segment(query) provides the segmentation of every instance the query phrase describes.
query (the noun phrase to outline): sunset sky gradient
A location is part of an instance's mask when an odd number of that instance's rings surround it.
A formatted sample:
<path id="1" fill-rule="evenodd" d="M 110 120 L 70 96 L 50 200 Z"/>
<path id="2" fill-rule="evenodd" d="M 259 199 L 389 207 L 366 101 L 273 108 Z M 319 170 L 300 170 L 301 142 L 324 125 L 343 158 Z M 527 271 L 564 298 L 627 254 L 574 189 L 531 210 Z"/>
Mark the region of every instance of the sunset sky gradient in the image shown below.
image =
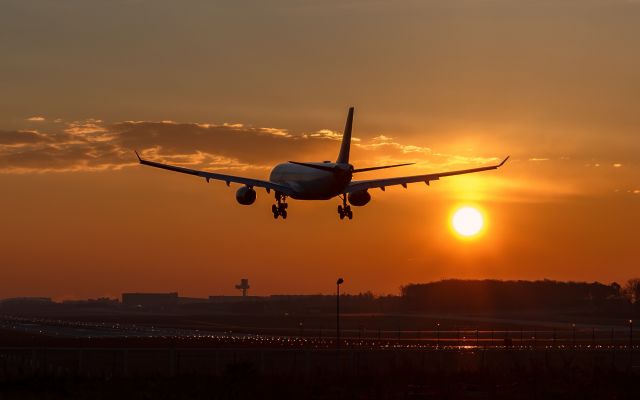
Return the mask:
<path id="1" fill-rule="evenodd" d="M 189 297 L 237 293 L 232 284 L 249 277 L 252 294 L 289 293 L 332 293 L 336 277 L 343 276 L 345 292 L 397 293 L 401 284 L 448 278 L 549 279 L 621 282 L 639 275 L 640 158 L 640 2 L 628 0 L 293 1 L 8 0 L 0 2 L 0 187 L 0 282 L 0 297 L 47 295 L 58 299 L 115 296 L 125 291 L 176 291 Z M 511 160 L 500 170 L 397 188 L 371 191 L 372 203 L 354 210 L 354 221 L 340 221 L 335 210 L 339 200 L 312 202 L 290 201 L 289 219 L 274 221 L 270 208 L 274 198 L 260 189 L 256 203 L 248 208 L 235 203 L 236 186 L 139 166 L 133 149 L 157 161 L 264 179 L 278 162 L 335 160 L 348 106 L 356 106 L 351 162 L 357 167 L 412 161 L 414 166 L 360 174 L 357 179 L 432 172 L 486 165 L 511 154 Z M 451 212 L 459 205 L 479 206 L 486 217 L 485 233 L 474 240 L 458 240 L 449 227 Z"/>

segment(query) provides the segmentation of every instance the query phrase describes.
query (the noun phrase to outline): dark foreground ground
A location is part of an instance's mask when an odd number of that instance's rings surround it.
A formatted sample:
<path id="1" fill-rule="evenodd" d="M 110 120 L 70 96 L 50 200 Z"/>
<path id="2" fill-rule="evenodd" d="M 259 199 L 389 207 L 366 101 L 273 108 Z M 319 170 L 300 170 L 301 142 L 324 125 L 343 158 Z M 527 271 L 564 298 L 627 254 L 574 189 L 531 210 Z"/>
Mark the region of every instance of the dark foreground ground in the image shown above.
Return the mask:
<path id="1" fill-rule="evenodd" d="M 534 373 L 522 371 L 476 371 L 434 372 L 422 374 L 410 374 L 400 370 L 383 377 L 360 376 L 315 376 L 307 381 L 292 379 L 287 376 L 265 378 L 251 365 L 244 363 L 227 365 L 222 376 L 198 376 L 126 378 L 55 377 L 49 376 L 9 379 L 2 379 L 0 389 L 1 399 L 259 399 L 263 398 L 270 399 L 638 399 L 640 388 L 638 376 L 624 371 L 585 371 L 577 369 L 561 372 L 538 371 Z"/>
<path id="2" fill-rule="evenodd" d="M 324 319 L 307 319 L 301 325 L 275 319 L 239 318 L 229 327 L 209 318 L 120 318 L 116 321 L 90 318 L 4 317 L 0 320 L 0 400 L 13 399 L 640 399 L 640 348 L 631 327 L 600 322 L 592 327 L 584 323 L 522 321 L 503 318 L 498 323 L 490 318 L 438 323 L 412 317 L 346 316 L 340 350 Z"/>
<path id="3" fill-rule="evenodd" d="M 0 399 L 334 399 L 638 399 L 640 392 L 640 369 L 634 364 L 639 354 L 623 348 L 557 347 L 497 347 L 483 348 L 450 346 L 437 348 L 409 348 L 403 347 L 322 349 L 277 347 L 151 347 L 84 347 L 7 347 L 0 349 Z"/>

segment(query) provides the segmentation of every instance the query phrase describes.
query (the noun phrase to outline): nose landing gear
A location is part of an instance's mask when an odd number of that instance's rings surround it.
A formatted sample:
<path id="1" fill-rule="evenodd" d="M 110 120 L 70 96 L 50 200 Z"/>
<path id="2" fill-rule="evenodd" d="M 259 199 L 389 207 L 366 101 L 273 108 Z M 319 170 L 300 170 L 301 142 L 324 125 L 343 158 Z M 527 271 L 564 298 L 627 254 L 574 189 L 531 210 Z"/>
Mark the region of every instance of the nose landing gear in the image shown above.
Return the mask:
<path id="1" fill-rule="evenodd" d="M 275 196 L 277 203 L 277 204 L 272 205 L 272 211 L 274 218 L 275 219 L 276 219 L 280 216 L 284 219 L 288 218 L 287 217 L 287 211 L 288 205 L 286 202 L 286 196 L 276 192 Z"/>
<path id="2" fill-rule="evenodd" d="M 353 212 L 351 211 L 351 207 L 347 203 L 347 199 L 346 194 L 341 197 L 343 201 L 343 205 L 339 205 L 337 209 L 340 219 L 343 220 L 346 216 L 350 221 L 353 217 Z"/>

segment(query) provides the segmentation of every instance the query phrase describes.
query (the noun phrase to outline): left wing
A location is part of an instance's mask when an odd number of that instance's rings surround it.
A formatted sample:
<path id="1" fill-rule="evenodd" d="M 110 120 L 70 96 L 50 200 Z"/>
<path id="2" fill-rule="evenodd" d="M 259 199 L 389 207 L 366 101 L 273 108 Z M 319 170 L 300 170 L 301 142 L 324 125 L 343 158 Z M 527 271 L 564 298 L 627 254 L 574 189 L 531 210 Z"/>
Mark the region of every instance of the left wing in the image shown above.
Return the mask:
<path id="1" fill-rule="evenodd" d="M 142 159 L 136 151 L 136 156 L 138 157 L 140 164 L 182 173 L 193 175 L 205 178 L 208 183 L 210 179 L 225 181 L 228 186 L 231 182 L 243 184 L 250 187 L 261 187 L 266 189 L 268 191 L 273 190 L 289 196 L 293 194 L 293 190 L 289 187 L 284 185 L 268 181 L 223 174 L 209 172 L 175 166 Z"/>
<path id="2" fill-rule="evenodd" d="M 472 173 L 496 169 L 502 166 L 508 160 L 509 156 L 507 156 L 502 162 L 496 165 L 476 168 L 421 175 L 401 177 L 368 180 L 356 181 L 352 181 L 347 188 L 345 192 L 350 193 L 368 189 L 377 188 L 384 190 L 386 186 L 401 185 L 406 188 L 407 183 L 424 182 L 428 185 L 430 181 L 437 180 L 442 177 Z"/>

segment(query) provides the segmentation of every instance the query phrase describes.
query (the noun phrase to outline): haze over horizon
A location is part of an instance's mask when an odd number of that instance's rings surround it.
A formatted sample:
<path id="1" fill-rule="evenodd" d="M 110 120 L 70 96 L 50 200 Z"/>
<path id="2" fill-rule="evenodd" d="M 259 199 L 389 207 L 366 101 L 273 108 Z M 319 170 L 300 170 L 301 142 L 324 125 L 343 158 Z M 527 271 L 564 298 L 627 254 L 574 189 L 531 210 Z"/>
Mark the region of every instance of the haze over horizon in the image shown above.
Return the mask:
<path id="1" fill-rule="evenodd" d="M 549 279 L 622 283 L 638 274 L 637 228 L 640 224 L 640 52 L 640 2 L 620 0 L 498 1 L 442 0 L 393 3 L 374 1 L 277 2 L 98 0 L 28 1 L 9 0 L 0 4 L 0 85 L 0 173 L 2 221 L 0 248 L 0 297 L 44 295 L 59 299 L 116 296 L 125 291 L 177 291 L 186 297 L 237 293 L 233 286 L 242 276 L 250 279 L 252 294 L 285 293 L 332 293 L 337 276 L 345 277 L 345 292 L 397 293 L 400 285 L 446 278 Z M 372 203 L 354 210 L 354 221 L 339 221 L 335 209 L 340 200 L 309 202 L 290 200 L 289 219 L 275 221 L 269 211 L 274 197 L 259 189 L 256 204 L 246 207 L 235 203 L 237 187 L 139 166 L 133 149 L 153 160 L 263 179 L 278 162 L 335 160 L 348 106 L 355 106 L 351 164 L 360 167 L 415 161 L 413 166 L 358 175 L 357 179 L 425 173 L 492 164 L 510 154 L 512 159 L 500 170 L 381 191 L 371 190 Z M 476 240 L 462 241 L 450 232 L 449 221 L 453 208 L 470 203 L 486 213 L 487 232 Z"/>

